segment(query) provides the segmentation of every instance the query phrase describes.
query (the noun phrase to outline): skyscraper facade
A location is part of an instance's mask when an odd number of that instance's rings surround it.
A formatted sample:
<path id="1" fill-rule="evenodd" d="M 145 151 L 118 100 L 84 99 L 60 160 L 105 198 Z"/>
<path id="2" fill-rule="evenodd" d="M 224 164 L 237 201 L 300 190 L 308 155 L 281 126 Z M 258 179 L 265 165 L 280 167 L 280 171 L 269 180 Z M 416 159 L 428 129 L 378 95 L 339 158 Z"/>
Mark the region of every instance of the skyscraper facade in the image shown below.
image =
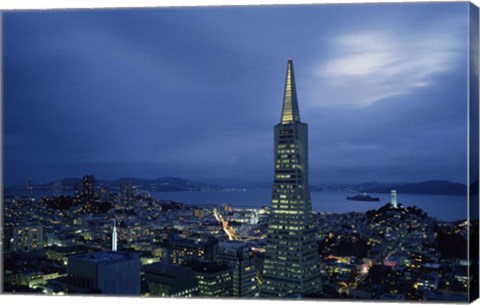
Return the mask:
<path id="1" fill-rule="evenodd" d="M 169 235 L 167 242 L 167 260 L 171 263 L 180 265 L 192 260 L 199 260 L 214 261 L 215 255 L 215 245 L 219 242 L 216 238 L 212 236 L 200 240 L 190 239 L 183 238 L 174 233 Z"/>
<path id="2" fill-rule="evenodd" d="M 225 264 L 233 268 L 233 297 L 254 297 L 256 292 L 257 292 L 255 279 L 256 273 L 255 263 L 253 258 L 249 253 L 249 248 L 247 244 L 241 241 L 229 240 L 217 244 L 215 248 L 215 261 L 218 263 Z"/>
<path id="3" fill-rule="evenodd" d="M 150 264 L 144 266 L 144 272 L 150 295 L 154 296 L 188 297 L 197 296 L 199 292 L 197 280 L 192 271 L 189 267 L 171 264 L 165 261 L 161 262 Z"/>
<path id="4" fill-rule="evenodd" d="M 131 207 L 130 206 L 132 201 L 133 195 L 133 190 L 132 183 L 128 181 L 124 181 L 126 182 L 122 182 L 120 186 L 120 204 L 125 208 Z"/>
<path id="5" fill-rule="evenodd" d="M 23 225 L 25 226 L 14 227 L 13 232 L 13 236 L 11 246 L 13 252 L 24 253 L 41 250 L 44 248 L 44 241 L 43 226 L 39 225 Z"/>
<path id="6" fill-rule="evenodd" d="M 63 195 L 63 183 L 60 179 L 59 181 L 54 182 L 53 187 L 53 195 L 56 197 Z"/>
<path id="7" fill-rule="evenodd" d="M 82 191 L 82 195 L 86 198 L 91 198 L 94 196 L 95 188 L 95 177 L 92 175 L 88 175 L 83 177 L 82 185 L 83 187 Z"/>
<path id="8" fill-rule="evenodd" d="M 203 260 L 205 261 L 190 261 L 186 266 L 190 267 L 192 270 L 198 283 L 199 296 L 208 297 L 224 297 L 233 296 L 233 269 L 227 265 L 218 264 L 215 262 Z"/>
<path id="9" fill-rule="evenodd" d="M 261 291 L 261 297 L 301 297 L 307 294 L 320 291 L 319 255 L 317 249 L 315 229 L 313 222 L 313 218 L 308 179 L 308 125 L 300 121 L 294 73 L 292 59 L 288 61 L 281 122 L 274 127 L 274 179 L 266 249 L 263 272 L 263 280 Z"/>

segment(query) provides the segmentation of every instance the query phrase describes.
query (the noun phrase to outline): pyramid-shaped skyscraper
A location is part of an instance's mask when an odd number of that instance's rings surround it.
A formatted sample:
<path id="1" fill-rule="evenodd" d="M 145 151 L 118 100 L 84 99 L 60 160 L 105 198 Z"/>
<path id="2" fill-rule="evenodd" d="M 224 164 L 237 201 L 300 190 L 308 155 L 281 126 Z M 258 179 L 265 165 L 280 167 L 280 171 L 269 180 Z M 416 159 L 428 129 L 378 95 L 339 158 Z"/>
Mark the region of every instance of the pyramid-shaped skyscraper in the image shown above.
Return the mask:
<path id="1" fill-rule="evenodd" d="M 300 121 L 300 117 L 294 75 L 293 63 L 290 58 L 288 61 L 281 122 L 274 127 L 274 179 L 266 250 L 265 255 L 261 296 L 270 298 L 279 297 L 301 297 L 310 293 L 320 292 L 319 256 L 317 249 L 316 238 L 309 187 L 308 174 L 308 125 Z"/>

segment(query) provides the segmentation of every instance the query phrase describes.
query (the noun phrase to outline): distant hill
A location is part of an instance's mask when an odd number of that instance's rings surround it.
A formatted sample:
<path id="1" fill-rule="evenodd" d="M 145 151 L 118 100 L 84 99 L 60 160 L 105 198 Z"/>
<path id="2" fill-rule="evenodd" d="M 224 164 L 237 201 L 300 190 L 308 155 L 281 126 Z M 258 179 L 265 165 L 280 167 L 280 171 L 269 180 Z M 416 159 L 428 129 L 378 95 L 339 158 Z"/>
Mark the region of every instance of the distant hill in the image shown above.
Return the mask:
<path id="1" fill-rule="evenodd" d="M 357 184 L 319 184 L 310 186 L 310 191 L 337 191 L 357 193 L 390 193 L 394 188 L 398 193 L 409 194 L 427 194 L 450 195 L 466 195 L 467 191 L 467 186 L 460 183 L 456 183 L 444 180 L 433 180 L 424 182 L 410 183 L 387 183 L 369 182 Z M 242 186 L 230 187 L 194 181 L 176 177 L 162 177 L 153 179 L 135 178 L 130 178 L 127 177 L 114 180 L 108 180 L 96 179 L 96 186 L 104 186 L 114 190 L 118 190 L 123 182 L 130 181 L 137 189 L 149 191 L 169 192 L 178 191 L 229 191 L 247 188 L 250 189 L 271 189 L 272 183 L 257 183 L 243 184 Z M 64 178 L 62 184 L 64 189 L 73 189 L 77 183 L 81 183 L 82 178 Z M 33 190 L 51 190 L 55 182 L 44 184 L 32 185 Z M 26 185 L 7 186 L 5 190 L 25 189 Z M 478 181 L 475 181 L 471 186 L 478 195 Z"/>
<path id="2" fill-rule="evenodd" d="M 151 179 L 133 178 L 122 178 L 114 180 L 108 180 L 96 179 L 95 186 L 104 186 L 112 189 L 119 189 L 121 184 L 124 182 L 131 182 L 133 186 L 139 189 L 149 191 L 159 191 L 163 192 L 180 191 L 217 191 L 230 190 L 232 189 L 222 186 L 214 185 L 200 182 L 196 182 L 191 180 L 173 177 L 162 177 L 160 178 Z M 75 185 L 82 182 L 82 178 L 66 178 L 61 180 L 63 189 L 74 189 Z M 52 189 L 56 182 L 53 182 L 45 184 L 32 185 L 32 189 L 36 190 L 40 189 L 45 190 Z M 22 189 L 27 186 L 11 186 L 7 189 Z"/>
<path id="3" fill-rule="evenodd" d="M 216 191 L 227 190 L 228 188 L 221 186 L 208 184 L 200 182 L 195 182 L 191 180 L 173 177 L 163 177 L 159 178 L 153 179 L 129 178 L 123 178 L 112 181 L 108 181 L 104 182 L 106 186 L 113 188 L 119 188 L 122 183 L 127 181 L 132 183 L 132 185 L 136 186 L 144 190 L 151 191 Z"/>
<path id="4" fill-rule="evenodd" d="M 467 191 L 467 186 L 463 184 L 446 181 L 425 181 L 425 182 L 396 185 L 395 188 L 399 193 L 412 194 L 428 194 L 451 195 L 466 195 Z M 372 188 L 367 192 L 389 193 L 391 189 L 380 187 L 376 188 Z"/>
<path id="5" fill-rule="evenodd" d="M 466 195 L 467 191 L 467 186 L 463 184 L 451 182 L 444 180 L 430 180 L 432 181 L 427 181 L 415 183 L 406 183 L 388 184 L 373 182 L 358 184 L 346 184 L 324 185 L 316 185 L 312 186 L 312 191 L 323 191 L 332 190 L 341 191 L 375 193 L 389 193 L 393 189 L 397 191 L 397 193 L 410 194 L 426 194 L 449 195 Z"/>

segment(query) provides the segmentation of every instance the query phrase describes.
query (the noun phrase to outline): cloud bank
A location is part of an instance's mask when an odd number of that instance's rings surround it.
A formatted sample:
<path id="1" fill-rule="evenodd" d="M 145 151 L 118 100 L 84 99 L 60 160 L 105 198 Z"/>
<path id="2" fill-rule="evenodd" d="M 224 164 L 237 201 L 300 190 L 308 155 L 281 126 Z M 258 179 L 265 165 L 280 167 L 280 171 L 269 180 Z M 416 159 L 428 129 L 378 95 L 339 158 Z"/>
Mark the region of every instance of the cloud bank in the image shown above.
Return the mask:
<path id="1" fill-rule="evenodd" d="M 317 90 L 311 90 L 321 92 L 321 97 L 315 98 L 317 106 L 328 106 L 337 105 L 361 107 L 370 106 L 378 102 L 394 96 L 409 94 L 416 90 L 432 86 L 435 82 L 435 78 L 457 66 L 459 61 L 462 57 L 466 41 L 456 33 L 456 27 L 447 31 L 442 31 L 400 34 L 392 30 L 377 30 L 354 32 L 333 39 L 329 47 L 329 55 L 314 66 L 314 73 L 317 77 Z M 309 93 L 315 95 L 313 91 Z"/>

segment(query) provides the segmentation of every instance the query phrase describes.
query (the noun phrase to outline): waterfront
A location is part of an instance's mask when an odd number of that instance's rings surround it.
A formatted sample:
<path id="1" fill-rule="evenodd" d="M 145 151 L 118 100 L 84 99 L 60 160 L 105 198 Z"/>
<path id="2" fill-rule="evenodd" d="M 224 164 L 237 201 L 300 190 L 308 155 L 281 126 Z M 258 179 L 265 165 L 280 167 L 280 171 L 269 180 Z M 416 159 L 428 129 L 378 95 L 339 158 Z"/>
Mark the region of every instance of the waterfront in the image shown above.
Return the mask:
<path id="1" fill-rule="evenodd" d="M 169 200 L 189 204 L 210 207 L 226 204 L 236 208 L 258 208 L 262 206 L 270 206 L 271 189 L 247 189 L 244 191 L 203 191 L 181 192 L 151 192 L 152 196 L 156 199 L 163 200 Z M 445 221 L 453 221 L 467 219 L 467 196 L 415 194 L 399 194 L 398 196 L 398 201 L 406 206 L 416 206 L 422 209 L 430 216 Z M 311 192 L 313 210 L 317 212 L 335 213 L 360 212 L 378 208 L 390 202 L 390 194 L 370 193 L 371 197 L 379 197 L 381 201 L 373 202 L 364 202 L 347 200 L 346 197 L 355 194 L 350 192 L 330 191 L 323 191 L 319 192 Z M 31 194 L 38 199 L 42 196 L 52 197 L 52 191 L 48 190 L 36 190 Z M 3 195 L 8 196 L 25 196 L 25 191 L 8 191 Z M 73 191 L 63 191 L 64 195 L 73 196 Z"/>
<path id="2" fill-rule="evenodd" d="M 187 204 L 193 204 L 203 206 L 210 206 L 223 204 L 227 204 L 237 208 L 256 208 L 270 205 L 271 189 L 248 189 L 245 191 L 228 191 L 174 192 L 155 192 L 151 195 L 157 199 L 177 201 Z M 467 218 L 467 196 L 461 196 L 431 195 L 421 194 L 398 194 L 398 201 L 406 206 L 417 206 L 426 212 L 429 216 L 446 221 L 453 221 Z M 379 208 L 390 201 L 390 194 L 383 194 L 371 193 L 371 197 L 379 197 L 381 201 L 375 202 L 370 202 L 350 201 L 345 198 L 350 196 L 354 193 L 342 192 L 326 191 L 324 192 L 311 192 L 313 210 L 317 212 L 338 213 L 345 213 L 354 211 L 358 212 L 362 212 L 373 209 Z"/>
<path id="3" fill-rule="evenodd" d="M 121 255 L 129 253 L 137 266 L 141 265 L 146 274 L 144 279 L 136 275 L 132 285 L 136 285 L 135 295 L 149 296 L 157 293 L 148 286 L 156 280 L 147 275 L 153 270 L 162 270 L 167 277 L 176 277 L 175 265 L 181 265 L 187 273 L 208 266 L 221 266 L 221 256 L 216 257 L 217 250 L 240 246 L 242 255 L 248 263 L 251 293 L 256 297 L 264 282 L 262 274 L 272 211 L 250 208 L 268 205 L 271 190 L 173 192 L 151 193 L 141 191 L 130 183 L 122 184 L 119 190 L 94 194 L 94 177 L 85 175 L 81 191 L 72 197 L 52 197 L 47 190 L 31 190 L 30 195 L 6 193 L 4 212 L 5 225 L 6 273 L 6 291 L 27 291 L 52 295 L 70 293 L 75 287 L 68 274 L 72 257 L 84 257 L 88 253 L 119 258 L 108 249 L 114 249 Z M 319 259 L 318 265 L 323 291 L 320 298 L 353 298 L 384 299 L 393 295 L 400 300 L 421 300 L 424 294 L 433 299 L 466 300 L 468 285 L 465 264 L 467 255 L 468 229 L 465 222 L 439 222 L 411 206 L 415 205 L 438 219 L 457 220 L 463 215 L 457 207 L 466 196 L 411 195 L 401 194 L 397 197 L 408 208 L 386 204 L 390 199 L 388 194 L 370 194 L 381 199 L 377 202 L 349 201 L 345 198 L 353 193 L 328 191 L 312 193 L 314 209 L 331 213 L 318 213 L 312 216 Z M 192 277 L 190 293 L 208 296 L 212 295 L 200 289 Z M 221 290 L 220 296 L 232 296 L 234 292 Z M 436 290 L 423 291 L 421 285 L 428 285 Z M 371 209 L 372 213 L 346 213 Z M 478 239 L 478 232 L 472 231 L 472 239 Z M 19 255 L 22 251 L 32 253 L 27 256 Z M 230 272 L 228 268 L 215 270 Z M 28 243 L 19 243 L 27 237 Z M 223 204 L 230 205 L 213 208 Z M 65 195 L 71 192 L 64 190 Z"/>

